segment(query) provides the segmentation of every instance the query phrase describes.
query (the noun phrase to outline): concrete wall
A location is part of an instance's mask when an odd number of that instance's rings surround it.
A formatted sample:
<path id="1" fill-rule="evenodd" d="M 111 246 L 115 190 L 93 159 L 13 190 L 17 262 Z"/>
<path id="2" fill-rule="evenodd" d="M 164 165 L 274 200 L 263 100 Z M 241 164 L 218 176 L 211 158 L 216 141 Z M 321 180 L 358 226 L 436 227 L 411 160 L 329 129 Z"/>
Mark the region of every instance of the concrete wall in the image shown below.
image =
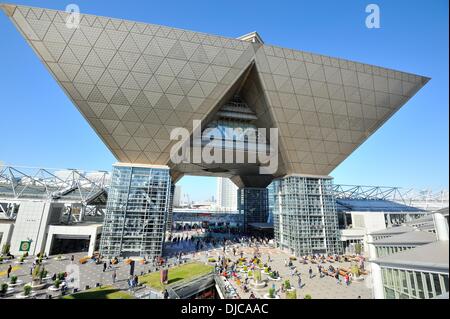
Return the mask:
<path id="1" fill-rule="evenodd" d="M 0 223 L 0 254 L 3 247 L 4 245 L 11 242 L 10 241 L 11 237 L 14 226 L 12 223 Z"/>
<path id="2" fill-rule="evenodd" d="M 20 245 L 22 241 L 31 241 L 31 247 L 29 253 L 31 255 L 35 255 L 43 251 L 45 246 L 47 227 L 49 223 L 51 214 L 54 213 L 59 214 L 65 205 L 61 204 L 58 204 L 40 201 L 22 201 L 18 213 L 14 228 L 14 231 L 11 238 L 11 254 L 21 254 L 20 249 Z"/>

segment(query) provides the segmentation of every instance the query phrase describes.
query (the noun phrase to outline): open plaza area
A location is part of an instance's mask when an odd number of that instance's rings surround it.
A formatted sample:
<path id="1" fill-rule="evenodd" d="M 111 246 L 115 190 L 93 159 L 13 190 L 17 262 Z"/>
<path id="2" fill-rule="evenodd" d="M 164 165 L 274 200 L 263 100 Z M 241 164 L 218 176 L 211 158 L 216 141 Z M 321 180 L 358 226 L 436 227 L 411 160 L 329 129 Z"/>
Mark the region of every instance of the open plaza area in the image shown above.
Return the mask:
<path id="1" fill-rule="evenodd" d="M 336 261 L 331 258 L 316 261 L 312 258 L 304 261 L 287 254 L 266 244 L 233 243 L 229 241 L 225 247 L 217 241 L 215 245 L 211 242 L 207 243 L 202 240 L 203 249 L 196 251 L 196 241 L 183 242 L 173 245 L 169 245 L 172 257 L 165 258 L 163 263 L 138 260 L 134 263 L 134 274 L 138 277 L 137 285 L 130 285 L 130 265 L 128 260 L 119 259 L 117 265 L 106 259 L 99 260 L 89 259 L 83 254 L 53 256 L 40 260 L 32 256 L 26 257 L 20 264 L 21 257 L 0 264 L 0 284 L 9 284 L 9 288 L 2 298 L 20 298 L 26 285 L 37 286 L 31 290 L 28 298 L 43 299 L 47 298 L 86 299 L 170 298 L 164 292 L 181 283 L 187 284 L 198 278 L 213 274 L 225 284 L 223 286 L 215 284 L 198 288 L 196 294 L 201 296 L 202 290 L 218 290 L 229 299 L 261 299 L 268 298 L 269 290 L 274 289 L 275 298 L 288 299 L 289 292 L 285 289 L 286 281 L 291 283 L 290 293 L 295 290 L 295 299 L 313 298 L 322 299 L 372 299 L 370 270 L 366 269 L 357 280 L 351 280 L 346 284 L 344 271 L 338 278 L 324 273 L 331 267 L 347 270 L 352 278 L 351 267 L 361 263 L 349 261 Z M 160 278 L 161 269 L 168 269 L 168 284 L 162 284 Z M 35 270 L 38 266 L 46 271 L 45 277 L 36 281 Z M 260 284 L 254 285 L 257 269 L 261 268 Z M 61 273 L 65 273 L 66 278 L 52 280 Z M 257 263 L 249 262 L 256 256 L 261 261 Z M 60 281 L 60 289 L 55 289 L 55 280 Z M 318 269 L 319 264 L 325 272 L 320 276 Z M 272 271 L 278 274 L 275 281 L 271 276 Z M 14 276 L 19 284 L 10 284 Z M 227 260 L 226 267 L 219 261 Z M 8 274 L 8 269 L 11 265 L 13 270 Z M 73 284 L 78 287 L 74 291 Z M 70 274 L 75 269 L 75 275 Z"/>

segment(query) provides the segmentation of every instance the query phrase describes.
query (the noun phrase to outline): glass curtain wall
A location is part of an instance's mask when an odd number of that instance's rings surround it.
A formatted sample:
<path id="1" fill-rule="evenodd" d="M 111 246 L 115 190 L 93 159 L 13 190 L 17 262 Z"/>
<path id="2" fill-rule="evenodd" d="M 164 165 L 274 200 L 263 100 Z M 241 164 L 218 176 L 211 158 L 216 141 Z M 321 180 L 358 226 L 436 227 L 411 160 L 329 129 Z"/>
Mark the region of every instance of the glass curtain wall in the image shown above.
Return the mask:
<path id="1" fill-rule="evenodd" d="M 385 299 L 431 299 L 439 296 L 449 291 L 449 274 L 425 272 L 411 270 L 397 269 L 382 267 L 382 276 Z"/>
<path id="2" fill-rule="evenodd" d="M 238 206 L 240 213 L 244 215 L 244 226 L 245 230 L 248 230 L 248 224 L 253 223 L 267 223 L 268 219 L 269 212 L 268 201 L 268 188 L 243 188 L 238 190 Z"/>
<path id="3" fill-rule="evenodd" d="M 118 166 L 114 167 L 111 185 L 109 191 L 107 210 L 105 217 L 100 248 L 101 254 L 108 257 L 129 256 L 141 256 L 149 259 L 161 255 L 165 231 L 165 225 L 170 208 L 171 178 L 168 169 L 142 167 L 126 167 Z"/>
<path id="4" fill-rule="evenodd" d="M 276 197 L 274 208 L 274 230 L 276 243 L 280 248 L 285 249 L 298 256 L 317 253 L 338 253 L 342 252 L 342 245 L 339 231 L 335 200 L 333 193 L 333 185 L 331 179 L 310 178 L 294 176 L 292 176 L 274 181 Z"/>

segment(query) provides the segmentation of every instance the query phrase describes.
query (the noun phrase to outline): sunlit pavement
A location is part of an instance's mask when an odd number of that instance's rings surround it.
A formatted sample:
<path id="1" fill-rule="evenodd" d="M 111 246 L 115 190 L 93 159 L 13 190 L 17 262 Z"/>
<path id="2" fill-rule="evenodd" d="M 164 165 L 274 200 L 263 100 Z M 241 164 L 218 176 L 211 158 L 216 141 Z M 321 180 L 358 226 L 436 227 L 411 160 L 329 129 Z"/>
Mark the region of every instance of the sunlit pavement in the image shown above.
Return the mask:
<path id="1" fill-rule="evenodd" d="M 341 284 L 337 284 L 335 279 L 329 276 L 321 278 L 318 276 L 317 264 L 301 264 L 297 261 L 293 261 L 293 264 L 301 275 L 302 281 L 302 288 L 298 289 L 298 276 L 292 276 L 292 270 L 285 266 L 285 261 L 291 256 L 284 252 L 274 248 L 269 248 L 259 247 L 262 262 L 267 263 L 269 254 L 272 261 L 268 263 L 272 270 L 277 270 L 282 278 L 280 281 L 275 281 L 267 280 L 267 287 L 260 289 L 254 289 L 248 284 L 250 290 L 247 294 L 242 290 L 242 285 L 238 285 L 234 279 L 230 281 L 242 299 L 248 299 L 252 291 L 257 298 L 263 298 L 274 283 L 276 290 L 280 289 L 283 282 L 289 280 L 292 287 L 295 287 L 297 291 L 297 298 L 302 299 L 308 294 L 314 299 L 356 299 L 359 297 L 362 299 L 372 299 L 371 279 L 370 276 L 363 276 L 364 280 L 360 282 L 353 281 L 349 286 L 344 285 L 343 277 Z M 237 248 L 238 252 L 234 257 L 230 246 L 225 255 L 233 260 L 238 259 L 241 249 L 244 253 L 244 257 L 251 258 L 254 256 L 255 248 L 247 247 L 241 248 Z M 332 263 L 333 267 L 350 268 L 351 262 L 345 262 L 343 263 Z M 214 257 L 223 256 L 223 250 L 217 249 L 209 253 L 210 257 Z M 311 266 L 313 272 L 313 276 L 310 280 L 308 271 Z M 279 294 L 282 299 L 286 298 L 285 294 L 280 292 Z M 327 269 L 330 263 L 326 263 L 321 265 Z M 245 279 L 245 273 L 240 273 L 242 280 Z M 366 262 L 366 268 L 370 273 L 369 264 Z M 267 279 L 267 275 L 263 274 L 262 279 Z"/>
<path id="2" fill-rule="evenodd" d="M 290 280 L 292 286 L 297 289 L 297 298 L 302 300 L 307 293 L 314 299 L 358 299 L 371 299 L 370 276 L 364 276 L 363 282 L 354 282 L 347 287 L 343 282 L 339 285 L 334 278 L 326 276 L 322 278 L 318 277 L 317 265 L 302 265 L 297 260 L 293 262 L 302 278 L 302 288 L 298 289 L 298 278 L 291 276 L 292 270 L 285 266 L 285 262 L 290 256 L 278 249 L 267 247 L 258 247 L 262 262 L 267 263 L 269 254 L 272 260 L 269 265 L 280 273 L 282 280 L 278 282 L 267 280 L 267 287 L 258 290 L 250 288 L 257 298 L 262 298 L 274 284 L 277 291 L 285 280 Z M 86 256 L 82 253 L 75 255 L 74 265 L 79 266 L 80 290 L 85 290 L 86 286 L 93 288 L 98 283 L 103 286 L 112 285 L 123 290 L 128 290 L 128 279 L 130 275 L 130 266 L 121 262 L 115 267 L 117 276 L 115 284 L 113 284 L 113 273 L 110 269 L 103 273 L 103 264 L 96 265 L 93 261 L 83 265 L 79 264 L 79 259 Z M 177 245 L 166 245 L 165 252 L 172 255 L 184 250 L 186 259 L 207 263 L 208 258 L 213 257 L 223 256 L 223 247 L 218 245 L 215 249 L 212 244 L 206 244 L 203 251 L 195 253 L 195 244 L 188 242 L 182 242 Z M 66 267 L 72 264 L 70 260 L 71 255 L 65 255 L 66 260 L 58 261 L 51 258 L 45 261 L 43 265 L 48 272 L 49 276 L 66 271 Z M 34 258 L 28 257 L 26 263 L 22 265 L 17 265 L 12 260 L 11 265 L 21 267 L 11 273 L 26 284 L 31 282 L 31 269 Z M 254 257 L 255 248 L 236 244 L 231 246 L 227 246 L 226 255 L 234 261 L 238 259 L 240 251 L 244 252 L 244 257 Z M 135 274 L 140 275 L 154 270 L 153 264 L 142 265 L 136 261 L 135 266 Z M 251 292 L 245 293 L 235 280 L 230 281 L 242 299 L 248 299 Z M 49 293 L 56 299 L 61 293 L 50 293 L 45 289 L 37 292 L 36 298 L 46 298 Z M 15 288 L 17 290 L 7 298 L 15 298 L 15 294 L 23 292 L 23 285 Z M 334 263 L 334 267 L 350 268 L 350 263 Z M 5 272 L 9 264 L 1 264 L 0 273 Z M 0 283 L 8 283 L 6 276 L 0 276 Z M 310 266 L 313 271 L 314 277 L 310 279 L 308 272 Z M 233 246 L 238 250 L 235 257 L 232 251 Z M 246 274 L 240 273 L 241 279 L 245 279 Z M 140 287 L 136 293 L 138 294 L 145 289 Z M 169 263 L 174 264 L 176 259 L 170 259 Z M 267 279 L 267 275 L 263 274 L 262 280 Z M 280 297 L 285 298 L 285 294 L 280 292 Z M 328 262 L 322 266 L 328 267 Z"/>

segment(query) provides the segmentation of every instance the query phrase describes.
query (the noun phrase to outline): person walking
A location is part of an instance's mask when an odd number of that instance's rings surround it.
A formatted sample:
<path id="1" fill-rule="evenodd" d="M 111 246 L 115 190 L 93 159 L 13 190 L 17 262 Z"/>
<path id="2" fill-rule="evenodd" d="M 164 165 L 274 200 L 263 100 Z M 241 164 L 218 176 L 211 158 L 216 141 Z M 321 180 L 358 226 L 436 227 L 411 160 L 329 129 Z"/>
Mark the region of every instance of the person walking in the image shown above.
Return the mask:
<path id="1" fill-rule="evenodd" d="M 301 289 L 302 287 L 302 282 L 301 275 L 299 275 L 298 278 L 298 288 Z"/>
<path id="2" fill-rule="evenodd" d="M 113 284 L 115 284 L 117 276 L 116 270 L 114 268 L 113 272 L 112 277 Z"/>
<path id="3" fill-rule="evenodd" d="M 310 266 L 308 271 L 309 273 L 309 278 L 312 279 L 313 275 L 313 271 L 311 267 Z"/>
<path id="4" fill-rule="evenodd" d="M 340 284 L 341 282 L 339 275 L 339 272 L 336 271 L 335 277 L 336 281 L 336 284 Z"/>
<path id="5" fill-rule="evenodd" d="M 350 282 L 350 279 L 348 274 L 346 274 L 344 278 L 344 280 L 346 287 L 348 287 Z"/>
<path id="6" fill-rule="evenodd" d="M 7 270 L 7 278 L 10 278 L 10 275 L 12 271 L 12 267 L 10 264 Z"/>
<path id="7" fill-rule="evenodd" d="M 74 261 L 75 258 L 73 254 L 71 257 L 71 262 L 73 265 Z"/>
<path id="8" fill-rule="evenodd" d="M 107 268 L 107 264 L 105 261 L 103 264 L 103 272 L 105 272 Z"/>

